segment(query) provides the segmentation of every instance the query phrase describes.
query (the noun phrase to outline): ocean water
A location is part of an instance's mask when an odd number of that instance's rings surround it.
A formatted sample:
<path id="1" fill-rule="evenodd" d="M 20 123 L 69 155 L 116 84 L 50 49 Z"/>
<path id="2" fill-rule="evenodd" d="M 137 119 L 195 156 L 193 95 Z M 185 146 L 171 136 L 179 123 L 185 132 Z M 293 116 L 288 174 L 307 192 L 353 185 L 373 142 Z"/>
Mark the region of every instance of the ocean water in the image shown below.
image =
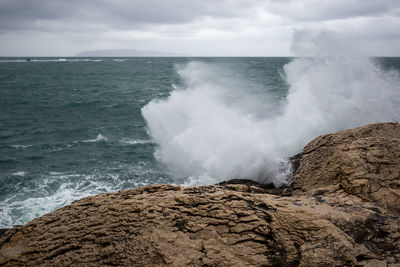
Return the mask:
<path id="1" fill-rule="evenodd" d="M 210 184 L 233 178 L 249 178 L 278 185 L 288 182 L 290 167 L 286 158 L 301 151 L 302 147 L 318 135 L 380 121 L 400 121 L 400 58 L 355 58 L 347 57 L 319 58 L 32 58 L 29 62 L 22 58 L 0 58 L 0 227 L 22 224 L 84 196 L 159 183 L 168 183 L 189 185 Z"/>

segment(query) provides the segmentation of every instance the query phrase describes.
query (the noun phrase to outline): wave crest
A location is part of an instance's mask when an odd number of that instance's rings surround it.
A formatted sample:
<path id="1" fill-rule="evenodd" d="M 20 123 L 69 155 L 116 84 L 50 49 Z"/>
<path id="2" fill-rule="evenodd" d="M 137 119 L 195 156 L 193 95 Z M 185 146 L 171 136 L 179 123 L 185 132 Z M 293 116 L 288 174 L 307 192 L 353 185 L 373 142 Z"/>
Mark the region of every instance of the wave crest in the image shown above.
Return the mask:
<path id="1" fill-rule="evenodd" d="M 264 182 L 272 182 L 278 185 L 287 182 L 287 176 L 281 166 L 287 162 L 285 159 L 299 152 L 304 145 L 318 135 L 380 121 L 398 121 L 400 117 L 400 105 L 399 76 L 398 72 L 382 70 L 372 59 L 364 58 L 339 57 L 323 58 L 298 58 L 284 66 L 283 76 L 289 88 L 284 102 L 278 104 L 270 90 L 254 90 L 249 87 L 237 76 L 215 65 L 197 62 L 191 62 L 178 71 L 186 82 L 186 88 L 176 88 L 166 100 L 153 100 L 141 110 L 147 124 L 148 132 L 158 145 L 154 156 L 177 176 L 189 177 L 185 183 L 194 184 L 213 183 L 232 178 L 248 178 Z"/>

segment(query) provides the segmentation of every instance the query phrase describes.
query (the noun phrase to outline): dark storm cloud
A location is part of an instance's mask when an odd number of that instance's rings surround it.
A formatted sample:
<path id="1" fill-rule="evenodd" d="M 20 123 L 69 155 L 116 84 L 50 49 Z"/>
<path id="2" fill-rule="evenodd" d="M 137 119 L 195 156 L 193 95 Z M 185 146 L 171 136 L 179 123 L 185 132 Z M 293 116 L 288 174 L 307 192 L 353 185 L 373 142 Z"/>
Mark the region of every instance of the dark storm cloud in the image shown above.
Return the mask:
<path id="1" fill-rule="evenodd" d="M 368 0 L 364 1 L 356 0 L 323 0 L 325 1 L 317 0 L 270 0 L 265 9 L 274 14 L 296 21 L 319 21 L 341 19 L 361 17 L 377 16 L 393 12 L 394 15 L 400 7 L 400 0 Z"/>
<path id="2" fill-rule="evenodd" d="M 240 1 L 224 0 L 220 1 L 208 0 L 197 1 L 177 0 L 155 0 L 151 1 L 147 0 L 91 0 L 85 1 L 71 0 L 67 1 L 63 0 L 0 0 L 0 28 L 2 31 L 9 30 L 20 30 L 46 27 L 46 23 L 58 22 L 85 23 L 96 25 L 100 25 L 117 29 L 127 29 L 135 26 L 147 24 L 178 24 L 190 22 L 205 16 L 212 17 L 231 17 L 240 16 L 251 5 Z M 251 1 L 251 3 L 256 3 L 259 1 Z"/>

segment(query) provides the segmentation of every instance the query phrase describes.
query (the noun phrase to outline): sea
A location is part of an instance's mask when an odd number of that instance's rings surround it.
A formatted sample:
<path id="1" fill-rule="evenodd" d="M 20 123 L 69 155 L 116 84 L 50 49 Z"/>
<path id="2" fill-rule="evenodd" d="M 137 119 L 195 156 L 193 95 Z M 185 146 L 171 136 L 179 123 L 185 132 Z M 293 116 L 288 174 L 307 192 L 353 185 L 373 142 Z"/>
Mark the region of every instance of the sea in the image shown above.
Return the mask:
<path id="1" fill-rule="evenodd" d="M 400 121 L 400 58 L 345 57 L 291 58 L 286 57 L 214 58 L 177 57 L 121 58 L 0 58 L 0 229 L 22 224 L 86 196 L 155 184 L 199 185 L 216 183 L 233 178 L 244 178 L 281 185 L 290 182 L 291 166 L 287 159 L 299 152 L 310 141 L 319 135 L 376 122 Z"/>

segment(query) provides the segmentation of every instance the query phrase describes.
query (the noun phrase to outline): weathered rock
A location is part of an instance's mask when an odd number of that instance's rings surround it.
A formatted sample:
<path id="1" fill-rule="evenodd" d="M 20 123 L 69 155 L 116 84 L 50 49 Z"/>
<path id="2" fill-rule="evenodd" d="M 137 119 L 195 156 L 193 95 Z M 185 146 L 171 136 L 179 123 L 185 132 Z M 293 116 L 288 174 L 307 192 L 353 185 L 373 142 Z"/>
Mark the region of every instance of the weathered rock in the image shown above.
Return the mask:
<path id="1" fill-rule="evenodd" d="M 372 191 L 357 190 L 342 185 L 345 180 L 350 184 L 362 174 L 370 181 L 368 185 L 372 188 L 374 182 L 379 182 L 381 190 L 398 190 L 394 185 L 399 181 L 397 158 L 399 124 L 376 124 L 365 127 L 320 137 L 308 145 L 298 157 L 299 165 L 293 182 L 294 188 L 277 189 L 255 183 L 239 181 L 212 186 L 184 187 L 168 185 L 157 185 L 84 198 L 58 210 L 34 220 L 21 228 L 13 228 L 0 237 L 0 265 L 9 266 L 105 266 L 109 265 L 130 266 L 298 266 L 400 266 L 400 227 L 398 210 L 391 200 L 382 200 Z M 382 155 L 389 160 L 379 168 L 381 175 L 374 176 L 366 171 L 376 169 L 364 167 L 352 163 L 368 158 L 367 165 L 385 161 L 383 157 L 375 155 Z M 342 174 L 340 178 L 335 175 L 336 171 Z"/>
<path id="2" fill-rule="evenodd" d="M 343 190 L 347 193 L 360 197 L 365 201 L 372 201 L 383 207 L 396 211 L 400 211 L 400 125 L 396 123 L 379 123 L 318 137 L 307 145 L 297 158 L 299 166 L 294 177 L 294 186 L 312 194 L 315 190 L 335 191 L 339 189 Z"/>

